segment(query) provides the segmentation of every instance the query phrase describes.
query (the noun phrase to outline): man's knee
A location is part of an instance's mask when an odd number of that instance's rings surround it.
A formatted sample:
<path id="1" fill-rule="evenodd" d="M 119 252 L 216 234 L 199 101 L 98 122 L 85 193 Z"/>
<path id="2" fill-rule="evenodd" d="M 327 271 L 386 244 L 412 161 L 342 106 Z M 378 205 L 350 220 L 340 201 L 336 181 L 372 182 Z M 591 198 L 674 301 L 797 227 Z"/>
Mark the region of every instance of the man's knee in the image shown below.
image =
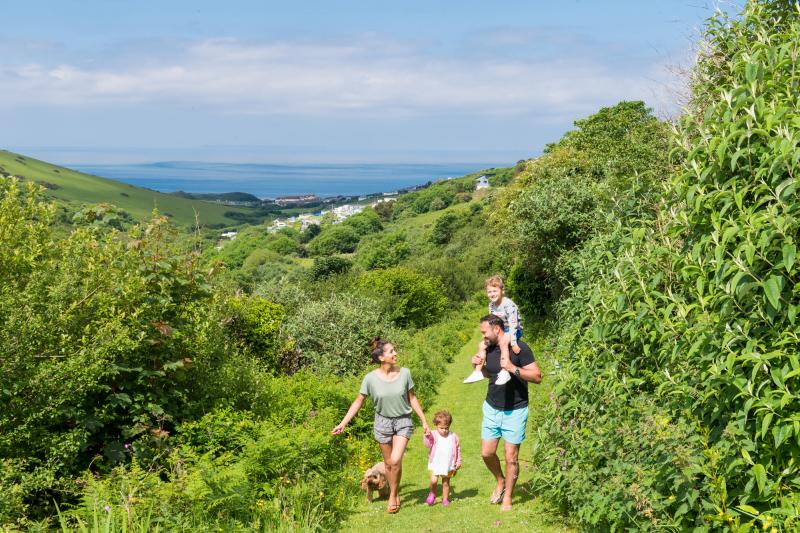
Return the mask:
<path id="1" fill-rule="evenodd" d="M 497 458 L 497 448 L 498 442 L 490 440 L 483 440 L 481 447 L 481 455 L 484 460 L 493 458 Z"/>
<path id="2" fill-rule="evenodd" d="M 519 452 L 518 446 L 507 446 L 505 449 L 505 459 L 506 463 L 511 464 L 517 464 Z"/>

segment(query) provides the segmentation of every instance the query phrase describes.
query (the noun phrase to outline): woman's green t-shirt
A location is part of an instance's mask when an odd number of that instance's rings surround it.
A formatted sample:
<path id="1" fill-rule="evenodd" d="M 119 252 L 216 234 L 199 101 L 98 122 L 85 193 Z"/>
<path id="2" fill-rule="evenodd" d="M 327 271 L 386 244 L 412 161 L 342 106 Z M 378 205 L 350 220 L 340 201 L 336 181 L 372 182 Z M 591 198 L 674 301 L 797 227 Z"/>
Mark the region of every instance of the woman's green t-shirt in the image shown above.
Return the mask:
<path id="1" fill-rule="evenodd" d="M 395 380 L 388 382 L 381 379 L 375 370 L 366 375 L 361 383 L 360 394 L 371 397 L 376 412 L 385 417 L 397 417 L 411 414 L 408 392 L 415 386 L 409 368 L 401 368 L 399 376 Z"/>

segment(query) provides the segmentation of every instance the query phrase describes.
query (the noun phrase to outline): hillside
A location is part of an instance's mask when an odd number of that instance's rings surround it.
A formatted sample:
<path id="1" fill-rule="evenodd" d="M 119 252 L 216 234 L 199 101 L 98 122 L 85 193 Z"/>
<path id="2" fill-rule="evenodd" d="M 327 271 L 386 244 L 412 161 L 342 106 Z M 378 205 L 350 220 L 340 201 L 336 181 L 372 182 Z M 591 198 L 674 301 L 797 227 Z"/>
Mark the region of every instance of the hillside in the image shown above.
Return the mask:
<path id="1" fill-rule="evenodd" d="M 37 182 L 47 189 L 46 196 L 73 211 L 78 209 L 84 204 L 111 203 L 124 210 L 139 222 L 148 219 L 154 208 L 170 216 L 174 223 L 181 226 L 192 226 L 195 222 L 195 212 L 203 225 L 220 227 L 240 224 L 244 220 L 255 221 L 266 218 L 263 213 L 253 208 L 226 206 L 195 199 L 188 199 L 151 190 L 140 188 L 113 180 L 79 172 L 4 150 L 0 150 L 0 174 L 12 175 Z"/>

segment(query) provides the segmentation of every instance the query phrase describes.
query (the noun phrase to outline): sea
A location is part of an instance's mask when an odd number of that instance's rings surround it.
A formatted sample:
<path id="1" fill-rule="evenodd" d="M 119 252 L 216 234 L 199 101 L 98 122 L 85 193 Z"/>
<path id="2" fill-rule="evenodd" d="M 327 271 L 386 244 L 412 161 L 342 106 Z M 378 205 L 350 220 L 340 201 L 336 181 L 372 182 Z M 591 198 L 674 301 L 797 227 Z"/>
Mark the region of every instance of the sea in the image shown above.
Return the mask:
<path id="1" fill-rule="evenodd" d="M 392 191 L 450 177 L 458 177 L 485 169 L 506 165 L 494 163 L 480 164 L 473 163 L 419 164 L 372 163 L 364 164 L 248 164 L 193 162 L 180 161 L 130 164 L 73 164 L 68 166 L 82 172 L 113 179 L 133 185 L 163 192 L 183 191 L 193 193 L 246 192 L 263 199 L 302 194 L 315 194 L 322 197 L 342 195 L 350 196 Z"/>

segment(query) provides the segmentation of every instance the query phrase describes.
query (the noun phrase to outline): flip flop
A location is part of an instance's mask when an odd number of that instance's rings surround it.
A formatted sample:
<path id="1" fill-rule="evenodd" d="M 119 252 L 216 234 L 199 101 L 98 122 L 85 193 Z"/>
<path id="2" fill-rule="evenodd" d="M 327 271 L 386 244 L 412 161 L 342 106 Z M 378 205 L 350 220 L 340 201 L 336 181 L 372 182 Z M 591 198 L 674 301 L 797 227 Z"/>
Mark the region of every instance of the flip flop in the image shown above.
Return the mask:
<path id="1" fill-rule="evenodd" d="M 511 511 L 512 509 L 512 505 L 502 505 L 501 507 L 501 511 Z"/>
<path id="2" fill-rule="evenodd" d="M 396 514 L 399 510 L 401 505 L 397 504 L 391 504 L 387 506 L 387 513 L 392 514 Z"/>
<path id="3" fill-rule="evenodd" d="M 497 504 L 501 503 L 505 494 L 505 488 L 504 488 L 499 492 L 501 493 L 497 493 L 493 492 L 492 495 L 489 500 L 491 504 Z"/>

